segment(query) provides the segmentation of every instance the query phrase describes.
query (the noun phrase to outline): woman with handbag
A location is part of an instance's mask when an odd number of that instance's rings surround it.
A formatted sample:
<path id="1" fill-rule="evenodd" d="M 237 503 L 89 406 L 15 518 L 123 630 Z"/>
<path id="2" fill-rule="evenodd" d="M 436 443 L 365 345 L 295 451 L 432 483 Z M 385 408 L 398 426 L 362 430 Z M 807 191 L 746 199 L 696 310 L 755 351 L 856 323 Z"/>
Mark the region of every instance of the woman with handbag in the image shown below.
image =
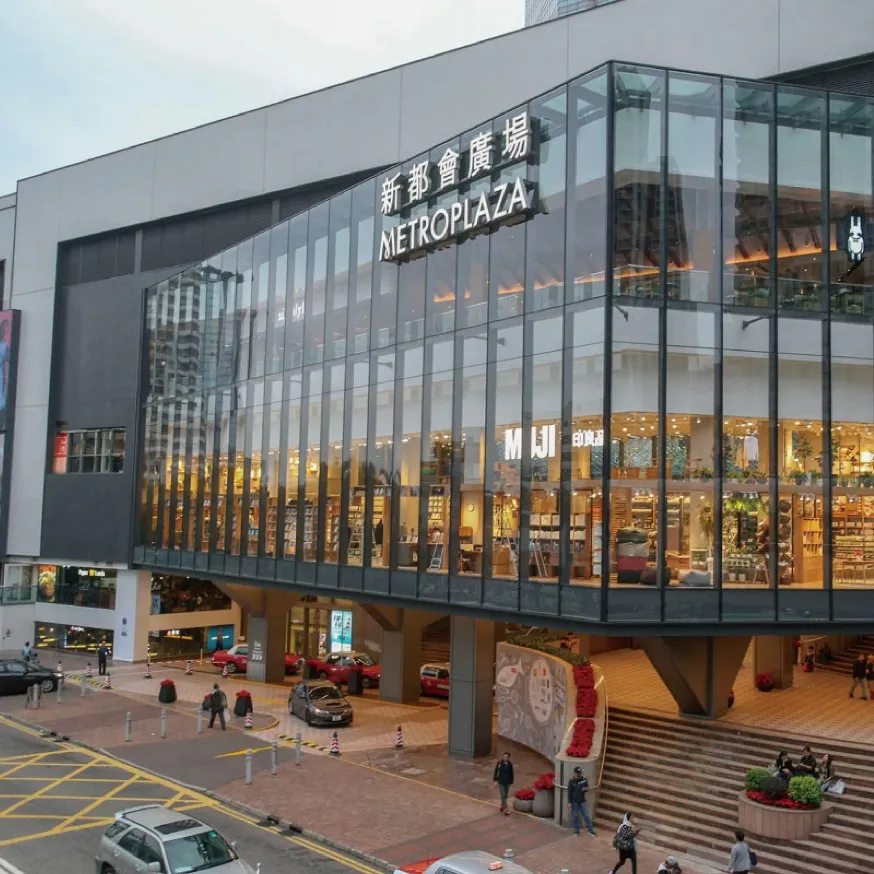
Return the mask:
<path id="1" fill-rule="evenodd" d="M 750 874 L 758 861 L 756 855 L 745 841 L 745 833 L 739 830 L 735 832 L 736 843 L 732 847 L 728 869 L 728 871 L 734 874 Z"/>
<path id="2" fill-rule="evenodd" d="M 624 865 L 626 861 L 630 860 L 632 865 L 632 874 L 637 874 L 636 837 L 640 830 L 633 824 L 633 814 L 629 812 L 624 817 L 613 839 L 613 846 L 618 852 L 619 858 L 616 864 L 608 874 L 615 874 Z"/>

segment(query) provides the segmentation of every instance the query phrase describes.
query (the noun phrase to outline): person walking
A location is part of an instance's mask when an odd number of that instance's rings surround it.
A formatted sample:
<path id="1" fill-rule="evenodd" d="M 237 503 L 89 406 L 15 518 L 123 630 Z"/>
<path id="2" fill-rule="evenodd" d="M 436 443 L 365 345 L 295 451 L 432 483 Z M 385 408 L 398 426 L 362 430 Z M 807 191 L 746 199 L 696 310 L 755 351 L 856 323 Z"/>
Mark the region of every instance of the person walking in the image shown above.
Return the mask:
<path id="1" fill-rule="evenodd" d="M 209 728 L 212 729 L 217 715 L 218 716 L 222 730 L 226 730 L 225 715 L 225 711 L 227 707 L 227 699 L 224 692 L 220 688 L 218 683 L 214 683 L 212 692 L 210 698 L 210 713 Z"/>
<path id="2" fill-rule="evenodd" d="M 588 780 L 583 774 L 581 767 L 577 766 L 573 771 L 573 776 L 569 781 L 567 786 L 560 786 L 559 788 L 568 790 L 568 804 L 571 810 L 574 831 L 575 835 L 580 835 L 581 827 L 581 822 L 585 822 L 588 833 L 592 836 L 596 835 L 589 811 L 586 794 L 589 788 Z"/>
<path id="3" fill-rule="evenodd" d="M 619 858 L 616 864 L 607 874 L 614 874 L 623 867 L 626 861 L 631 861 L 632 869 L 632 874 L 637 874 L 636 837 L 640 830 L 635 826 L 632 812 L 627 812 L 613 839 L 613 846 L 618 852 Z"/>
<path id="4" fill-rule="evenodd" d="M 98 661 L 98 674 L 103 675 L 107 673 L 108 648 L 106 645 L 105 641 L 101 641 L 97 651 Z"/>
<path id="5" fill-rule="evenodd" d="M 866 679 L 867 691 L 869 699 L 874 700 L 874 654 L 869 654 L 866 663 Z"/>
<path id="6" fill-rule="evenodd" d="M 24 646 L 21 653 L 22 659 L 29 664 L 33 656 L 33 651 L 31 645 L 29 641 L 27 641 Z"/>
<path id="7" fill-rule="evenodd" d="M 867 689 L 866 685 L 867 663 L 865 655 L 860 653 L 852 666 L 852 675 L 849 693 L 849 697 L 853 698 L 856 687 L 860 685 L 862 692 L 862 700 L 867 700 Z"/>
<path id="8" fill-rule="evenodd" d="M 500 812 L 505 815 L 509 815 L 508 800 L 509 789 L 513 785 L 514 779 L 514 772 L 510 754 L 508 751 L 496 765 L 493 778 L 498 787 L 500 798 Z"/>
<path id="9" fill-rule="evenodd" d="M 745 833 L 739 830 L 734 833 L 736 841 L 731 850 L 728 871 L 734 874 L 750 874 L 755 864 L 753 860 L 753 854 L 745 840 Z"/>

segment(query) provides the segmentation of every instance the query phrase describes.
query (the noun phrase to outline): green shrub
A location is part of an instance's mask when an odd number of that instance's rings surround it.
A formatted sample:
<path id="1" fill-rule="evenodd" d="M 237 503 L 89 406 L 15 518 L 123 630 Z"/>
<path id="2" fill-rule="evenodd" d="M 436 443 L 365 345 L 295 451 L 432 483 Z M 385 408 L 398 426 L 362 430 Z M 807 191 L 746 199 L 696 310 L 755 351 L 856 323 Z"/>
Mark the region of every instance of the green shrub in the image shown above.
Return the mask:
<path id="1" fill-rule="evenodd" d="M 745 790 L 761 791 L 761 785 L 763 780 L 768 779 L 771 775 L 768 769 L 760 767 L 754 767 L 747 771 L 745 779 Z"/>
<path id="2" fill-rule="evenodd" d="M 538 651 L 556 657 L 569 663 L 574 666 L 584 666 L 590 663 L 588 658 L 573 651 L 561 648 L 560 643 L 565 638 L 563 634 L 542 631 L 537 629 L 508 636 L 506 643 Z"/>
<path id="3" fill-rule="evenodd" d="M 813 807 L 819 807 L 822 800 L 822 791 L 817 780 L 812 776 L 797 776 L 790 779 L 789 783 L 788 792 L 789 798 L 798 803 Z"/>

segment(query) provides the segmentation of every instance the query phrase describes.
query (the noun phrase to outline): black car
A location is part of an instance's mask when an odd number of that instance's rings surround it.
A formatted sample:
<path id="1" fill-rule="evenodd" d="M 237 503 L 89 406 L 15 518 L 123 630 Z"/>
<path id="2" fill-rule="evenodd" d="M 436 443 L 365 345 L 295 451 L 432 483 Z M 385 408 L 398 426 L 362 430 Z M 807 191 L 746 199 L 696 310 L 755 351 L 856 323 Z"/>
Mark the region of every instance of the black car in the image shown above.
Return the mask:
<path id="1" fill-rule="evenodd" d="M 26 693 L 27 689 L 34 685 L 38 685 L 42 693 L 48 693 L 56 690 L 62 679 L 62 675 L 54 670 L 20 660 L 12 659 L 0 660 L 0 695 L 13 695 Z"/>
<path id="2" fill-rule="evenodd" d="M 291 691 L 288 701 L 288 712 L 302 719 L 309 725 L 350 725 L 353 719 L 352 707 L 339 688 L 331 682 L 318 680 L 300 682 Z"/>

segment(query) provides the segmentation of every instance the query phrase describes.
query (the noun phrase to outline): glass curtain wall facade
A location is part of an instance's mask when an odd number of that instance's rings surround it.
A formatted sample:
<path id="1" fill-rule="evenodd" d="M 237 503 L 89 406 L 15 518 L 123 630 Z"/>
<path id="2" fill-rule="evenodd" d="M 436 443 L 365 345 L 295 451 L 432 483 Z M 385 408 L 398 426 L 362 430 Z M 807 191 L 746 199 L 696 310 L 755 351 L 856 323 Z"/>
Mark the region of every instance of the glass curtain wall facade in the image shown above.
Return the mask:
<path id="1" fill-rule="evenodd" d="M 613 64 L 572 81 L 147 290 L 148 371 L 138 560 L 144 563 L 506 611 L 604 621 L 692 622 L 852 619 L 858 612 L 858 593 L 874 586 L 874 282 L 872 258 L 874 104 L 864 99 L 763 83 Z M 393 260 L 385 259 L 386 236 L 520 178 L 531 195 L 531 211 Z M 498 155 L 514 120 L 527 113 L 531 146 L 470 174 L 473 153 L 486 135 Z M 385 210 L 386 179 L 410 180 L 425 161 L 436 174 L 416 201 Z M 437 167 L 450 152 L 460 156 L 462 172 L 455 187 L 437 185 Z"/>

